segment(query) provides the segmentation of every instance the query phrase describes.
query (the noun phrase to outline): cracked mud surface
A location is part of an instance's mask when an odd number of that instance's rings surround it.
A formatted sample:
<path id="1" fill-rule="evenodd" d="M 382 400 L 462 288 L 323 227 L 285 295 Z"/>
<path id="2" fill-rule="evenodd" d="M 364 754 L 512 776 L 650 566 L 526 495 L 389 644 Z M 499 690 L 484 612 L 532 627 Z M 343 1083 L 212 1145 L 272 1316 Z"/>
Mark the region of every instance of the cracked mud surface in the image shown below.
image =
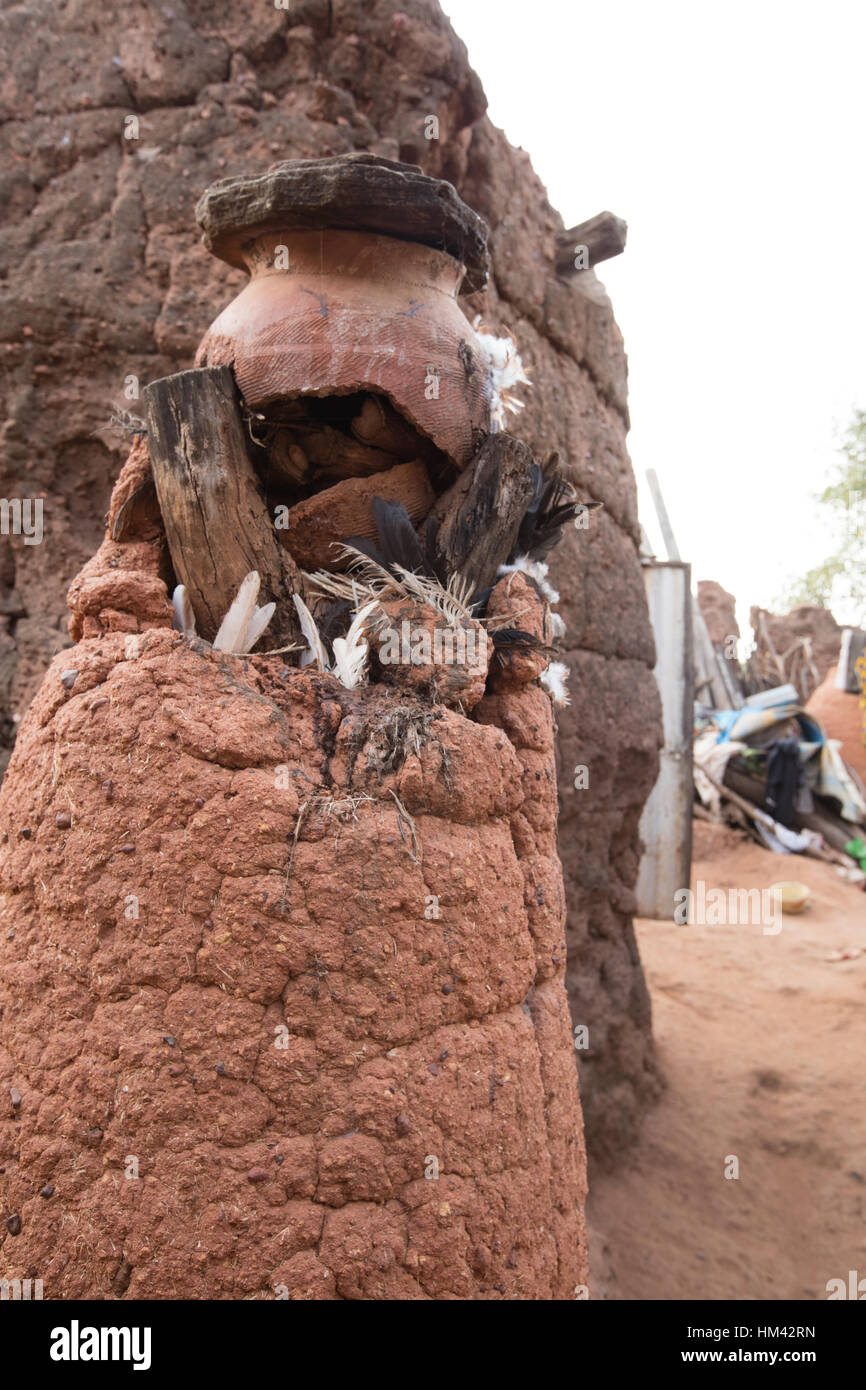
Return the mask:
<path id="1" fill-rule="evenodd" d="M 585 1158 L 566 995 L 562 878 L 557 853 L 552 709 L 540 687 L 500 671 L 473 719 L 381 684 L 347 692 L 330 676 L 288 670 L 273 659 L 226 657 L 168 630 L 90 636 L 56 658 L 24 723 L 0 797 L 0 1092 L 21 1097 L 0 1113 L 0 1203 L 21 1228 L 0 1227 L 3 1266 L 9 1277 L 37 1268 L 48 1298 L 569 1298 L 586 1277 L 583 1213 Z M 395 755 L 387 734 L 414 720 L 421 733 L 419 750 Z M 91 620 L 115 624 L 119 610 L 108 607 Z M 77 669 L 71 689 L 59 677 Z"/>

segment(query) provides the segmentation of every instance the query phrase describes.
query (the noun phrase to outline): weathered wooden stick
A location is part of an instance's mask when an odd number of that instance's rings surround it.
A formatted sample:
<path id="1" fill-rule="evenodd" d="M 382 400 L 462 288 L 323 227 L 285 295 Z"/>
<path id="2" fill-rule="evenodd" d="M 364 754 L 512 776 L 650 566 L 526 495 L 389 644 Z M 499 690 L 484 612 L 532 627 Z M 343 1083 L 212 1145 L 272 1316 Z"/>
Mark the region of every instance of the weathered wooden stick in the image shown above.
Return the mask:
<path id="1" fill-rule="evenodd" d="M 245 575 L 254 570 L 261 576 L 261 604 L 273 599 L 278 607 L 268 631 L 271 646 L 292 640 L 298 631 L 290 597 L 299 577 L 290 557 L 279 542 L 247 450 L 237 388 L 231 369 L 224 366 L 189 370 L 154 381 L 144 391 L 153 474 L 175 574 L 186 587 L 200 635 L 212 640 Z"/>
<path id="2" fill-rule="evenodd" d="M 433 512 L 434 521 L 439 523 L 433 545 L 436 562 L 448 574 L 459 572 L 477 591 L 494 584 L 498 567 L 506 561 L 516 541 L 519 528 L 533 493 L 534 486 L 531 471 L 534 456 L 526 444 L 504 432 L 488 436 L 473 460 L 448 491 L 439 498 Z"/>
<path id="3" fill-rule="evenodd" d="M 556 241 L 557 252 L 556 261 L 557 276 L 567 277 L 575 274 L 584 267 L 574 264 L 578 260 L 577 247 L 587 247 L 590 268 L 623 252 L 625 248 L 627 235 L 627 223 L 607 210 L 592 218 L 572 228 L 557 234 Z"/>

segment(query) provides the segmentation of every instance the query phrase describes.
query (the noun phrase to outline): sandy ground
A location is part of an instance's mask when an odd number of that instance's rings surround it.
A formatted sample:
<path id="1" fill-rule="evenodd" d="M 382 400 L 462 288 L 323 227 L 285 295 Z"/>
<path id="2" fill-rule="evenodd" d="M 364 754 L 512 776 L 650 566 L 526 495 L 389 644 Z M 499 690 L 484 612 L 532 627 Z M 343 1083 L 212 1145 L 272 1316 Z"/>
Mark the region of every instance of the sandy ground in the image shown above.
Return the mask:
<path id="1" fill-rule="evenodd" d="M 589 1205 L 592 1297 L 612 1299 L 826 1299 L 828 1279 L 866 1273 L 866 895 L 843 882 L 828 865 L 799 856 L 776 857 L 730 830 L 697 822 L 692 887 L 702 878 L 708 888 L 762 888 L 787 877 L 809 885 L 813 905 L 801 916 L 786 916 L 780 935 L 764 935 L 760 926 L 681 926 L 645 920 L 635 924 L 653 1003 L 655 1035 L 668 1086 L 658 1106 L 647 1116 L 640 1147 L 618 1173 L 593 1175 Z M 829 962 L 829 952 L 854 945 L 865 952 L 858 959 Z M 725 1167 L 731 1154 L 739 1160 L 739 1179 L 725 1179 Z"/>

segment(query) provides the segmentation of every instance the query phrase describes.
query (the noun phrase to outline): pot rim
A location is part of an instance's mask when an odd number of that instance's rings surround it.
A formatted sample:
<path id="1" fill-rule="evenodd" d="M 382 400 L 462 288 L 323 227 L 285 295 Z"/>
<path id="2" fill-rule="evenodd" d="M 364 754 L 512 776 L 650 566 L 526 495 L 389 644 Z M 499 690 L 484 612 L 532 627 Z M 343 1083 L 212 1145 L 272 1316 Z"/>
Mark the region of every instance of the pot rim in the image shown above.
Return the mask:
<path id="1" fill-rule="evenodd" d="M 487 223 L 461 199 L 451 183 L 425 175 L 418 166 L 396 162 L 369 153 L 353 153 L 322 159 L 290 160 L 274 164 L 263 173 L 223 178 L 206 189 L 194 210 L 206 248 L 230 265 L 245 269 L 240 244 L 251 236 L 277 224 L 290 228 L 354 230 L 378 233 L 443 251 L 466 266 L 467 293 L 485 288 L 489 267 Z"/>

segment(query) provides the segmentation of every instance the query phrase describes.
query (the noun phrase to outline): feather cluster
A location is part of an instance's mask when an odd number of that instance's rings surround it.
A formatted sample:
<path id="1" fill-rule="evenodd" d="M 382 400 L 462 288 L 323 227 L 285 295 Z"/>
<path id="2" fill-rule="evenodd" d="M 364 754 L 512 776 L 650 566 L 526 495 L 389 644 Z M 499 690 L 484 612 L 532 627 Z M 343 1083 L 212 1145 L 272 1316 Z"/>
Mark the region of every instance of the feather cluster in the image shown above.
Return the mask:
<path id="1" fill-rule="evenodd" d="M 417 573 L 396 562 L 387 568 L 353 545 L 343 545 L 339 554 L 350 562 L 350 573 L 342 574 L 319 571 L 304 576 L 306 581 L 324 593 L 356 602 L 365 600 L 377 606 L 386 601 L 410 598 L 433 608 L 454 625 L 473 618 L 471 586 L 457 573 L 444 586 L 435 576 Z"/>
<path id="2" fill-rule="evenodd" d="M 555 705 L 562 707 L 568 706 L 570 702 L 566 686 L 569 673 L 568 668 L 564 662 L 555 661 L 550 663 L 540 676 L 540 682 L 551 697 Z"/>
<path id="3" fill-rule="evenodd" d="M 499 336 L 484 329 L 479 315 L 474 322 L 478 340 L 486 358 L 487 366 L 487 391 L 489 402 L 491 434 L 505 429 L 507 411 L 516 415 L 526 404 L 514 394 L 514 388 L 521 385 L 532 386 L 531 381 L 525 373 L 516 342 L 511 335 Z"/>
<path id="4" fill-rule="evenodd" d="M 266 629 L 276 608 L 274 601 L 259 608 L 256 602 L 259 594 L 261 581 L 258 572 L 254 571 L 247 574 L 240 586 L 236 597 L 226 614 L 214 639 L 213 646 L 214 650 L 240 654 L 249 653 Z"/>
<path id="5" fill-rule="evenodd" d="M 173 614 L 173 628 L 189 637 L 196 636 L 195 618 L 190 600 L 184 585 L 179 583 L 174 589 L 172 598 Z"/>
<path id="6" fill-rule="evenodd" d="M 531 559 L 542 559 L 561 540 L 563 527 L 574 519 L 582 508 L 597 505 L 580 503 L 573 485 L 563 475 L 559 454 L 553 451 L 541 467 L 534 461 L 531 466 L 533 494 L 519 528 L 515 549 L 516 553 L 528 555 Z"/>
<path id="7" fill-rule="evenodd" d="M 227 612 L 213 641 L 213 649 L 234 654 L 248 654 L 265 631 L 276 608 L 274 601 L 258 608 L 257 603 L 261 583 L 259 573 L 254 571 L 246 575 L 233 602 Z M 173 591 L 173 627 L 188 637 L 196 636 L 195 618 L 185 586 L 180 584 Z"/>
<path id="8" fill-rule="evenodd" d="M 356 689 L 365 678 L 369 648 L 364 634 L 365 628 L 376 606 L 376 601 L 369 602 L 357 610 L 345 637 L 338 637 L 333 640 L 333 661 L 329 661 L 326 649 L 313 616 L 303 599 L 295 593 L 293 599 L 298 615 L 302 631 L 308 645 L 307 651 L 302 654 L 301 661 L 302 667 L 316 662 L 320 671 L 334 674 L 347 689 Z"/>

